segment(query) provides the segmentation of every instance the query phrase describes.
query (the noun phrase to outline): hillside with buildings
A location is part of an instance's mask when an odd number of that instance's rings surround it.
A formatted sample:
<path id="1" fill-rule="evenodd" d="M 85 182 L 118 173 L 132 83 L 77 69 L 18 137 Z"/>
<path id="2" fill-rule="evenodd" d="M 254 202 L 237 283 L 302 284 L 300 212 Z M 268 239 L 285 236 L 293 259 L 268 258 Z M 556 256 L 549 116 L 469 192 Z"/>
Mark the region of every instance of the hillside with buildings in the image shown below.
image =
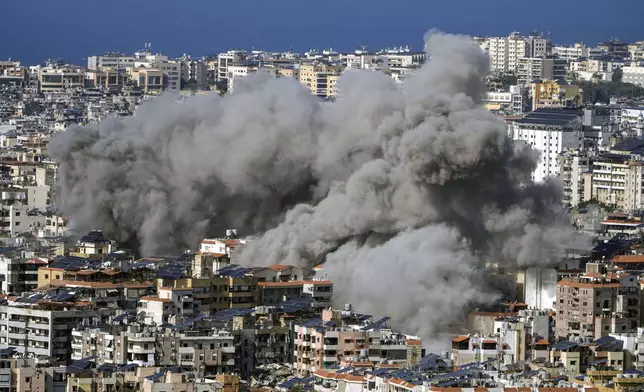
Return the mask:
<path id="1" fill-rule="evenodd" d="M 13 60 L 0 63 L 0 391 L 58 391 L 387 392 L 527 391 L 542 392 L 637 391 L 644 385 L 644 42 L 607 41 L 596 45 L 557 45 L 547 35 L 514 33 L 501 37 L 474 37 L 472 45 L 485 64 L 474 62 L 463 81 L 483 75 L 481 97 L 470 96 L 444 81 L 470 63 L 444 49 L 441 68 L 431 68 L 432 55 L 403 47 L 345 52 L 314 50 L 304 53 L 232 49 L 207 58 L 173 57 L 153 52 L 150 43 L 136 53 L 89 54 L 85 65 L 51 61 L 32 66 Z M 146 132 L 169 127 L 197 135 L 223 118 L 225 132 L 189 140 L 168 132 L 186 150 L 145 143 Z M 74 146 L 105 137 L 113 129 L 132 131 L 125 136 L 56 158 L 49 148 L 75 132 Z M 462 138 L 427 142 L 409 123 L 429 118 Z M 118 161 L 152 161 L 149 166 L 130 165 L 113 174 L 104 152 L 117 150 Z M 438 201 L 419 203 L 421 193 L 396 193 L 414 182 L 424 182 Z M 308 156 L 307 143 L 321 135 L 321 145 L 347 151 Z M 490 249 L 464 247 L 485 240 L 502 250 L 481 262 L 470 257 Z M 367 183 L 400 196 L 383 203 L 359 186 Z M 437 95 L 411 90 L 421 74 L 437 87 Z M 78 209 L 61 208 L 61 193 L 83 196 Z M 265 175 L 280 157 L 288 174 L 274 180 Z M 271 90 L 249 90 L 248 84 L 268 81 L 289 82 Z M 380 113 L 393 107 L 405 114 L 388 122 L 379 123 Z M 342 84 L 355 70 L 368 74 L 369 82 Z M 209 223 L 205 214 L 221 218 L 207 234 L 189 243 Z M 158 213 L 148 222 L 137 224 L 143 205 Z M 112 195 L 125 188 L 127 208 L 116 207 Z M 276 123 L 292 132 L 262 138 Z M 224 103 L 213 108 L 191 103 L 206 97 Z M 268 149 L 268 160 L 236 160 L 239 155 L 259 157 Z M 548 224 L 562 219 L 566 230 L 548 231 Z M 404 241 L 406 233 L 427 225 L 430 229 Z M 375 141 L 354 130 L 363 128 L 387 142 Z M 477 149 L 481 132 L 498 130 Z M 237 137 L 260 142 L 241 146 L 232 143 Z M 380 171 L 387 160 L 407 163 Z M 228 228 L 226 220 L 246 223 L 246 227 Z M 458 117 L 476 121 L 474 132 L 460 132 L 472 124 Z M 337 167 L 363 175 L 355 181 Z M 286 214 L 286 232 L 274 230 Z M 93 227 L 78 227 L 73 219 L 90 221 Z M 209 198 L 225 188 L 228 193 L 211 203 Z M 344 100 L 361 104 L 334 110 Z M 293 116 L 281 124 L 280 109 Z M 507 174 L 527 169 L 525 178 Z M 160 213 L 152 208 L 170 200 Z M 142 186 L 134 198 L 132 182 Z M 323 203 L 330 196 L 346 201 Z M 337 225 L 327 229 L 329 215 Z M 143 246 L 152 237 L 156 247 Z M 329 176 L 312 182 L 320 172 Z M 561 248 L 542 249 L 553 242 Z M 233 121 L 226 111 L 239 113 Z M 374 116 L 350 117 L 363 112 Z"/>

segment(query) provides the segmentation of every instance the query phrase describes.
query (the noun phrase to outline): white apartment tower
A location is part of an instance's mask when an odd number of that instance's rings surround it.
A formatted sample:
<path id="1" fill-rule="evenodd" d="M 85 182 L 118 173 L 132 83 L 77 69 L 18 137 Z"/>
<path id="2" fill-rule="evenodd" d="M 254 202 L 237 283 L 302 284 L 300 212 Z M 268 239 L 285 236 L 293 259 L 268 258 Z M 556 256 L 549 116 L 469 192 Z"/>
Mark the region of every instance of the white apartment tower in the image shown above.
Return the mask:
<path id="1" fill-rule="evenodd" d="M 244 51 L 233 51 L 218 54 L 218 66 L 217 77 L 219 82 L 222 82 L 222 85 L 227 85 L 228 80 L 229 76 L 229 72 L 228 67 L 236 63 L 239 63 L 247 59 L 247 53 Z"/>
<path id="2" fill-rule="evenodd" d="M 535 34 L 528 36 L 522 36 L 518 32 L 514 32 L 507 37 L 492 37 L 484 39 L 478 38 L 475 40 L 483 50 L 489 54 L 490 58 L 490 70 L 496 72 L 516 72 L 518 65 L 518 59 L 526 57 L 543 57 L 549 54 L 551 50 L 551 41 L 539 34 Z"/>
<path id="3" fill-rule="evenodd" d="M 512 125 L 511 130 L 511 136 L 514 140 L 523 142 L 538 151 L 540 155 L 536 170 L 532 173 L 532 181 L 541 182 L 551 177 L 559 177 L 562 170 L 561 161 L 559 157 L 561 153 L 567 150 L 580 148 L 583 142 L 582 119 L 582 111 L 567 109 L 537 109 Z"/>

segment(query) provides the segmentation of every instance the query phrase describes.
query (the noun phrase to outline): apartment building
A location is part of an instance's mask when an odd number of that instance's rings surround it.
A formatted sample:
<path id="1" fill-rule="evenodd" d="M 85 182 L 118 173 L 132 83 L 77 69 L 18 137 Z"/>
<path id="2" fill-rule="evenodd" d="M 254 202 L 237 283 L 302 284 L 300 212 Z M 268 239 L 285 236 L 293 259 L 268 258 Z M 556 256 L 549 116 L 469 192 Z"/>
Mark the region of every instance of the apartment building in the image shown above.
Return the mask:
<path id="1" fill-rule="evenodd" d="M 335 97 L 338 93 L 336 85 L 340 75 L 341 69 L 335 66 L 322 63 L 305 63 L 300 65 L 299 81 L 310 90 L 312 94 L 322 98 L 328 98 Z"/>
<path id="2" fill-rule="evenodd" d="M 561 169 L 559 177 L 563 186 L 563 204 L 569 207 L 576 207 L 580 202 L 588 200 L 586 196 L 588 194 L 587 189 L 593 185 L 590 183 L 591 177 L 587 174 L 592 173 L 593 164 L 592 157 L 587 151 L 579 150 L 569 150 L 561 153 L 558 158 Z"/>
<path id="3" fill-rule="evenodd" d="M 84 69 L 71 66 L 48 66 L 38 69 L 38 80 L 40 91 L 45 92 L 63 91 L 67 89 L 83 88 L 85 84 L 85 71 Z"/>
<path id="4" fill-rule="evenodd" d="M 7 294 L 18 295 L 24 292 L 34 290 L 38 287 L 38 268 L 44 265 L 47 265 L 47 261 L 35 258 L 29 259 L 24 259 L 18 251 L 13 253 L 0 255 L 0 278 L 2 281 L 2 293 Z"/>
<path id="5" fill-rule="evenodd" d="M 557 56 L 559 58 L 571 62 L 582 58 L 595 59 L 604 56 L 605 52 L 601 49 L 598 48 L 588 47 L 582 43 L 577 43 L 571 46 L 554 46 L 552 49 L 552 54 Z"/>
<path id="6" fill-rule="evenodd" d="M 205 61 L 201 60 L 195 60 L 188 57 L 181 58 L 181 76 L 184 81 L 189 82 L 193 82 L 197 88 L 202 88 L 207 85 L 208 73 L 208 67 Z"/>
<path id="7" fill-rule="evenodd" d="M 555 336 L 559 338 L 577 337 L 590 340 L 598 339 L 611 333 L 619 333 L 634 330 L 639 327 L 641 314 L 640 305 L 640 291 L 639 284 L 634 276 L 624 275 L 606 274 L 601 264 L 588 263 L 586 268 L 586 272 L 576 277 L 562 280 L 557 283 L 555 327 Z"/>
<path id="8" fill-rule="evenodd" d="M 554 80 L 554 64 L 555 60 L 551 58 L 533 57 L 522 57 L 517 59 L 516 68 L 517 83 L 520 85 L 526 85 L 536 80 Z"/>
<path id="9" fill-rule="evenodd" d="M 163 73 L 164 77 L 165 84 L 165 88 L 170 91 L 179 91 L 181 88 L 181 71 L 182 63 L 179 61 L 169 60 L 164 56 L 158 56 L 163 58 L 154 59 L 150 62 L 150 66 L 155 69 L 159 70 Z"/>
<path id="10" fill-rule="evenodd" d="M 476 362 L 484 362 L 490 360 L 500 360 L 502 364 L 509 365 L 520 361 L 524 361 L 526 357 L 526 335 L 523 323 L 519 322 L 512 323 L 496 322 L 498 334 L 488 336 L 474 335 L 475 336 L 466 335 L 458 336 L 452 340 L 451 361 L 454 366 L 460 366 Z"/>
<path id="11" fill-rule="evenodd" d="M 632 211 L 644 208 L 643 189 L 643 179 L 642 175 L 644 166 L 642 160 L 644 156 L 644 141 L 636 139 L 628 139 L 613 146 L 610 151 L 601 154 L 594 160 L 592 168 L 592 186 L 590 198 L 593 198 L 609 205 L 613 205 L 623 211 Z"/>
<path id="12" fill-rule="evenodd" d="M 582 99 L 581 89 L 576 85 L 569 85 L 560 81 L 548 80 L 540 80 L 530 84 L 530 90 L 532 105 L 532 110 L 543 108 L 553 108 L 580 107 Z"/>
<path id="13" fill-rule="evenodd" d="M 225 309 L 248 309 L 258 305 L 259 299 L 258 278 L 241 273 L 233 273 L 232 270 L 223 270 L 222 275 L 209 278 L 163 278 L 158 280 L 158 296 L 160 300 L 168 299 L 172 301 L 174 308 L 178 310 L 180 315 L 186 317 L 192 314 L 201 314 L 210 315 Z M 156 314 L 152 317 L 157 321 L 165 316 Z"/>
<path id="14" fill-rule="evenodd" d="M 234 50 L 218 54 L 217 59 L 217 80 L 225 89 L 228 85 L 229 72 L 228 67 L 234 64 L 244 61 L 248 58 L 248 53 L 245 51 Z"/>
<path id="15" fill-rule="evenodd" d="M 275 76 L 277 75 L 277 69 L 273 68 L 265 68 L 257 61 L 246 61 L 241 63 L 236 63 L 228 65 L 227 90 L 230 93 L 234 92 L 235 84 L 239 83 L 240 79 L 244 79 L 253 74 L 259 73 L 263 73 Z"/>
<path id="16" fill-rule="evenodd" d="M 493 111 L 507 111 L 513 114 L 522 114 L 529 109 L 529 102 L 528 89 L 522 86 L 510 86 L 509 91 L 488 91 L 485 96 L 483 102 L 487 109 Z"/>
<path id="17" fill-rule="evenodd" d="M 626 66 L 622 68 L 623 73 L 622 78 L 623 83 L 631 83 L 640 87 L 644 86 L 644 67 L 638 66 Z"/>
<path id="18" fill-rule="evenodd" d="M 520 58 L 532 58 L 543 57 L 549 54 L 551 50 L 551 41 L 538 34 L 534 34 L 529 36 L 521 36 L 518 32 L 514 32 L 507 37 L 492 37 L 481 40 L 478 42 L 482 49 L 488 53 L 490 57 L 490 69 L 494 72 L 511 72 L 515 73 L 518 71 Z"/>
<path id="19" fill-rule="evenodd" d="M 118 53 L 108 53 L 96 56 L 89 56 L 87 60 L 88 63 L 87 68 L 90 70 L 101 70 L 108 69 L 119 70 L 123 70 L 134 67 L 135 57 L 132 55 L 126 55 Z"/>
<path id="20" fill-rule="evenodd" d="M 423 356 L 422 342 L 419 338 L 396 333 L 391 330 L 388 316 L 372 324 L 370 316 L 358 315 L 352 312 L 351 307 L 347 306 L 344 311 L 325 309 L 322 314 L 322 319 L 312 320 L 294 325 L 295 336 L 294 341 L 294 364 L 298 374 L 309 375 L 317 370 L 337 367 L 343 361 L 361 361 L 384 362 L 398 365 L 402 367 L 410 367 L 418 363 Z"/>
<path id="21" fill-rule="evenodd" d="M 72 360 L 79 360 L 90 357 L 97 357 L 97 364 L 121 365 L 134 364 L 140 366 L 180 366 L 184 368 L 195 369 L 203 376 L 211 376 L 232 371 L 235 367 L 235 347 L 233 334 L 227 331 L 209 330 L 187 330 L 173 333 L 168 330 L 161 332 L 155 328 L 134 324 L 126 326 L 114 326 L 107 330 L 94 328 L 79 328 L 72 331 L 72 337 L 71 346 L 73 351 Z"/>
<path id="22" fill-rule="evenodd" d="M 167 77 L 162 70 L 149 68 L 129 68 L 128 71 L 129 78 L 140 88 L 147 94 L 159 93 L 166 88 L 168 81 Z"/>
<path id="23" fill-rule="evenodd" d="M 15 347 L 18 353 L 30 353 L 36 356 L 43 356 L 52 358 L 55 363 L 67 364 L 71 357 L 71 341 L 70 337 L 72 329 L 80 325 L 89 325 L 97 323 L 99 315 L 90 304 L 79 304 L 60 302 L 39 303 L 40 294 L 33 294 L 16 300 L 7 305 L 0 305 L 0 347 Z"/>
<path id="24" fill-rule="evenodd" d="M 124 86 L 128 81 L 128 74 L 123 70 L 101 69 L 97 69 L 95 70 L 88 70 L 86 74 L 86 83 L 87 87 L 111 89 L 118 89 Z"/>
<path id="25" fill-rule="evenodd" d="M 275 281 L 267 281 L 258 283 L 260 294 L 260 304 L 263 306 L 273 306 L 278 304 L 287 299 L 297 299 L 304 298 L 312 300 L 311 308 L 322 310 L 331 306 L 333 291 L 333 282 L 322 280 L 311 280 L 309 281 L 285 281 L 281 282 Z"/>
<path id="26" fill-rule="evenodd" d="M 531 176 L 534 181 L 540 182 L 552 176 L 557 177 L 561 174 L 561 162 L 558 156 L 564 151 L 570 149 L 579 149 L 582 145 L 583 136 L 581 118 L 582 112 L 577 110 L 559 109 L 538 109 L 513 124 L 511 128 L 511 137 L 515 140 L 523 142 L 540 152 L 540 158 L 536 169 Z"/>

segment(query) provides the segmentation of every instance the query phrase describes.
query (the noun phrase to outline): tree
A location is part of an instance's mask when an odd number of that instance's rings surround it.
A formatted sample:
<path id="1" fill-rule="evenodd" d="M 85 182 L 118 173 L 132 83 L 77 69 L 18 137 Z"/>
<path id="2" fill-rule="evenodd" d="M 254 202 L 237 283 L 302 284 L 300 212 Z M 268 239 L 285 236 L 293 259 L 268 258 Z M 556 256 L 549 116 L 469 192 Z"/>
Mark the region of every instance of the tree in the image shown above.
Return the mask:
<path id="1" fill-rule="evenodd" d="M 305 392 L 305 388 L 301 385 L 296 385 L 292 387 L 287 391 L 290 392 Z"/>
<path id="2" fill-rule="evenodd" d="M 508 89 L 510 87 L 508 86 L 516 85 L 518 80 L 517 76 L 513 74 L 509 73 L 505 73 L 507 74 L 504 74 L 499 78 L 502 85 L 504 89 Z"/>
<path id="3" fill-rule="evenodd" d="M 623 72 L 622 68 L 618 68 L 613 72 L 612 76 L 611 81 L 615 83 L 621 83 L 622 81 L 623 76 Z"/>

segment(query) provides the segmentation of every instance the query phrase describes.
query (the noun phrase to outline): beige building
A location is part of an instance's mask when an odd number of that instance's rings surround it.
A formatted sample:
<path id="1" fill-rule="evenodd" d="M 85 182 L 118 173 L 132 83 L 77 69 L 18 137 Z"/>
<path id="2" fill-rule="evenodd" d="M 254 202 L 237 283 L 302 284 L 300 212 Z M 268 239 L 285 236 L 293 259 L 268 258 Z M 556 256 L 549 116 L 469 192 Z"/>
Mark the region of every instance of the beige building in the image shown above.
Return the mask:
<path id="1" fill-rule="evenodd" d="M 311 93 L 319 97 L 326 98 L 336 97 L 337 93 L 337 82 L 342 71 L 337 67 L 321 63 L 305 63 L 300 66 L 299 75 L 299 81 L 309 89 Z"/>
<path id="2" fill-rule="evenodd" d="M 629 212 L 644 208 L 644 163 L 642 159 L 644 152 L 644 142 L 636 140 L 627 140 L 616 145 L 607 153 L 601 155 L 593 162 L 592 173 L 592 194 L 584 197 L 588 199 L 592 198 L 606 204 L 614 206 L 620 210 Z"/>
<path id="3" fill-rule="evenodd" d="M 379 363 L 383 360 L 403 367 L 410 367 L 418 363 L 423 355 L 422 342 L 419 338 L 396 333 L 391 330 L 388 316 L 374 323 L 369 323 L 369 317 L 362 319 L 362 315 L 354 314 L 349 307 L 345 311 L 327 309 L 323 310 L 322 320 L 306 322 L 294 326 L 295 337 L 294 346 L 294 366 L 298 373 L 304 375 L 309 375 L 320 369 L 327 369 L 339 366 L 342 362 L 351 361 L 356 362 L 367 361 Z M 338 326 L 329 326 L 329 321 Z"/>
<path id="4" fill-rule="evenodd" d="M 132 68 L 128 70 L 130 79 L 147 94 L 154 93 L 159 93 L 164 90 L 167 84 L 167 79 L 163 71 L 158 69 L 146 68 Z"/>
<path id="5" fill-rule="evenodd" d="M 571 85 L 563 84 L 557 81 L 549 80 L 545 80 L 529 84 L 532 101 L 532 109 L 535 110 L 539 108 L 558 108 L 574 106 L 577 107 L 581 104 L 582 97 L 581 90 L 578 85 Z"/>
<path id="6" fill-rule="evenodd" d="M 634 330 L 640 325 L 640 295 L 639 284 L 634 276 L 618 276 L 602 273 L 600 264 L 588 263 L 586 273 L 574 278 L 562 280 L 557 283 L 555 327 L 555 336 L 561 338 L 567 338 L 571 336 L 592 340 L 605 336 L 611 333 L 619 333 Z"/>
<path id="7" fill-rule="evenodd" d="M 113 88 L 118 88 L 124 86 L 128 80 L 127 73 L 118 70 L 103 69 L 99 70 L 91 70 L 87 71 L 86 77 L 87 85 L 98 88 L 101 87 L 108 89 Z"/>
<path id="8" fill-rule="evenodd" d="M 262 282 L 258 283 L 260 290 L 260 298 L 261 305 L 268 306 L 273 306 L 278 304 L 286 299 L 303 298 L 308 298 L 312 299 L 312 308 L 322 309 L 330 307 L 333 293 L 333 283 L 329 281 L 312 281 Z"/>
<path id="9" fill-rule="evenodd" d="M 42 92 L 46 92 L 63 91 L 67 89 L 78 88 L 83 88 L 85 84 L 85 70 L 71 66 L 65 66 L 61 67 L 55 66 L 47 66 L 39 69 L 38 76 L 39 87 Z"/>

